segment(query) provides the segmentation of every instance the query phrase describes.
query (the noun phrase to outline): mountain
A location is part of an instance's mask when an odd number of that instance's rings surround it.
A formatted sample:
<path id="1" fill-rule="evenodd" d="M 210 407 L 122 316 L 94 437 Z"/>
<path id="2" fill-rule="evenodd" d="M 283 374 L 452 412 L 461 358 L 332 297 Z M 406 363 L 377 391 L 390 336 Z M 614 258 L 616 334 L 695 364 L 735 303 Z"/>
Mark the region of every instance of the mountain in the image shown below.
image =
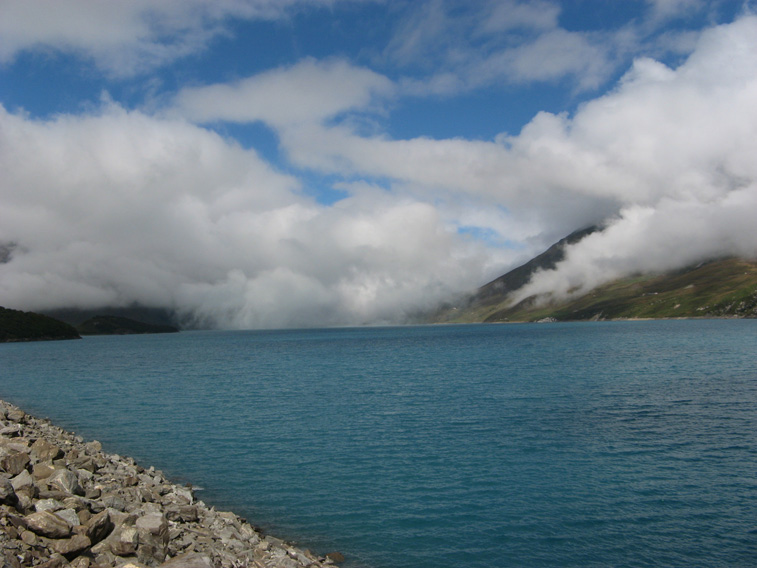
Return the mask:
<path id="1" fill-rule="evenodd" d="M 41 340 L 76 339 L 80 339 L 80 335 L 74 327 L 50 317 L 32 312 L 26 312 L 0 307 L 0 342 L 34 341 Z"/>
<path id="2" fill-rule="evenodd" d="M 123 317 L 117 316 L 101 315 L 89 319 L 76 326 L 79 333 L 83 335 L 116 335 L 139 334 L 164 333 L 172 333 L 180 331 L 176 327 L 169 325 L 159 325 L 146 323 Z"/>
<path id="3" fill-rule="evenodd" d="M 517 290 L 528 283 L 534 273 L 539 270 L 551 270 L 564 259 L 566 247 L 578 242 L 590 234 L 600 229 L 596 225 L 574 232 L 557 242 L 544 252 L 529 261 L 523 265 L 501 276 L 489 283 L 481 287 L 471 300 L 472 307 L 476 305 L 481 306 L 489 305 L 501 302 L 510 293 Z"/>
<path id="4" fill-rule="evenodd" d="M 172 313 L 168 309 L 146 307 L 135 304 L 128 307 L 112 308 L 104 307 L 92 309 L 70 308 L 64 308 L 44 311 L 44 314 L 72 325 L 77 326 L 90 319 L 100 316 L 114 316 L 160 326 L 173 326 L 177 323 Z"/>
<path id="5" fill-rule="evenodd" d="M 510 299 L 512 293 L 525 285 L 537 270 L 553 268 L 564 256 L 565 248 L 598 229 L 592 227 L 569 235 L 527 263 L 483 286 L 474 294 L 456 306 L 442 311 L 433 318 L 435 322 L 457 323 L 592 320 L 644 318 L 742 317 L 757 317 L 757 260 L 730 258 L 713 260 L 670 273 L 638 275 L 614 281 L 598 287 L 583 296 L 544 303 L 545 298 L 529 297 L 515 305 Z"/>

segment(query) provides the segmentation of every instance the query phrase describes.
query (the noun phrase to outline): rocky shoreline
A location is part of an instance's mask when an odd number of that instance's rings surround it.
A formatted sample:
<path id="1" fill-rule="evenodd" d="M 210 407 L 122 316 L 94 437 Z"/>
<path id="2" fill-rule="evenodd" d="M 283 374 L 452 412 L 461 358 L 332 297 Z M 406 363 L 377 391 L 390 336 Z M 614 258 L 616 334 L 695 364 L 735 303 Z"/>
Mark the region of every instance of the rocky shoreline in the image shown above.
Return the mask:
<path id="1" fill-rule="evenodd" d="M 133 459 L 104 452 L 97 441 L 85 442 L 82 438 L 53 425 L 48 420 L 33 417 L 11 404 L 0 400 L 0 542 L 5 568 L 32 566 L 44 568 L 149 568 L 161 566 L 167 568 L 322 568 L 344 559 L 335 552 L 321 557 L 262 533 L 234 513 L 217 511 L 196 499 L 191 488 L 169 482 L 160 470 L 139 466 Z"/>

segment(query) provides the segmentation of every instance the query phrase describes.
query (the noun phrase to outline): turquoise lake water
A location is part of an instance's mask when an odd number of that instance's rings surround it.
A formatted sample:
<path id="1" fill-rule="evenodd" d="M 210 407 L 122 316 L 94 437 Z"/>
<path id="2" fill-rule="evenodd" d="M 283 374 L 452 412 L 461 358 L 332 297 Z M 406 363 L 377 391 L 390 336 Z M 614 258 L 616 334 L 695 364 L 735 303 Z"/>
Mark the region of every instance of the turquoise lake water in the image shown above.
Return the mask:
<path id="1" fill-rule="evenodd" d="M 346 568 L 424 568 L 757 566 L 757 320 L 706 320 L 368 328 L 293 331 L 197 332 L 150 336 L 91 337 L 76 341 L 0 345 L 0 396 L 87 438 L 100 440 L 107 451 L 133 456 L 146 466 L 155 465 L 176 480 L 201 486 L 198 497 L 219 508 L 233 510 L 270 533 L 321 553 L 337 550 L 347 556 Z"/>

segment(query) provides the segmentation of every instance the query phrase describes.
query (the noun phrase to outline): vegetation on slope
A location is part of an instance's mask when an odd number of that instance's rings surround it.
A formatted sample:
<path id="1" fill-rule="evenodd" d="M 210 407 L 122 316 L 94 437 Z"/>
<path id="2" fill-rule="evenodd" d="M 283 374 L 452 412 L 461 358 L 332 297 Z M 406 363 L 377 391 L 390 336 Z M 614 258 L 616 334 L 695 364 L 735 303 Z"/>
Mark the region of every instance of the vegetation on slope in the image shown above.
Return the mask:
<path id="1" fill-rule="evenodd" d="M 79 339 L 80 335 L 74 327 L 50 317 L 39 314 L 0 307 L 0 342 L 32 341 L 43 340 L 74 339 Z"/>
<path id="2" fill-rule="evenodd" d="M 569 299 L 547 301 L 543 298 L 531 297 L 513 306 L 506 296 L 484 305 L 476 302 L 447 314 L 446 322 L 475 322 L 537 321 L 545 319 L 572 320 L 640 318 L 744 317 L 757 317 L 757 261 L 738 259 L 726 259 L 701 264 L 695 267 L 663 275 L 646 275 L 618 280 L 599 287 L 580 297 Z"/>
<path id="3" fill-rule="evenodd" d="M 146 323 L 119 316 L 114 316 L 105 315 L 101 316 L 96 316 L 85 321 L 76 327 L 81 335 L 115 335 L 138 334 L 161 333 L 171 333 L 180 331 L 177 328 L 169 325 L 159 325 Z"/>

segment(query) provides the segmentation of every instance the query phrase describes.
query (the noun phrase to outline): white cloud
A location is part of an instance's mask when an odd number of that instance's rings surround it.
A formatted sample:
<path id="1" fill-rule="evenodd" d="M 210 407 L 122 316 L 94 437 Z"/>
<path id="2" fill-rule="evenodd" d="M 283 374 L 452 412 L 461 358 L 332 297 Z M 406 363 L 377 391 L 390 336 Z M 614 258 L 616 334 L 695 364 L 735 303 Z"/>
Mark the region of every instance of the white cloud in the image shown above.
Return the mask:
<path id="1" fill-rule="evenodd" d="M 538 113 L 519 134 L 486 141 L 423 138 L 396 140 L 382 134 L 366 135 L 354 122 L 403 92 L 385 76 L 341 59 L 307 60 L 236 82 L 182 90 L 162 117 L 106 104 L 100 113 L 38 121 L 0 109 L 0 244 L 19 243 L 8 262 L 0 264 L 0 297 L 12 307 L 37 308 L 141 304 L 173 307 L 193 320 L 211 325 L 247 327 L 350 323 L 397 319 L 407 311 L 483 282 L 495 261 L 508 262 L 581 226 L 609 219 L 607 229 L 573 248 L 559 270 L 541 275 L 528 291 L 583 289 L 626 272 L 679 266 L 719 253 L 757 254 L 757 235 L 752 218 L 757 200 L 757 17 L 744 17 L 734 23 L 705 31 L 684 64 L 674 69 L 650 58 L 638 58 L 614 90 L 581 106 L 573 116 Z M 526 11 L 518 23 L 489 20 L 501 29 L 528 29 L 527 37 L 516 45 L 501 47 L 476 60 L 468 51 L 440 53 L 448 66 L 437 88 L 450 91 L 485 75 L 480 65 L 500 63 L 489 75 L 522 74 L 521 80 L 557 80 L 563 72 L 597 82 L 606 71 L 587 35 L 573 35 Z M 265 122 L 275 130 L 290 167 L 336 176 L 349 197 L 327 207 L 306 198 L 299 178 L 275 170 L 257 154 L 189 121 Z M 523 250 L 501 251 L 457 234 L 459 227 L 491 231 L 492 241 L 517 243 Z M 551 67 L 534 64 L 561 45 L 571 46 Z M 243 2 L 221 6 L 270 8 L 273 4 Z M 484 19 L 464 21 L 466 33 Z M 441 4 L 441 30 L 447 29 Z"/>
<path id="2" fill-rule="evenodd" d="M 528 2 L 521 2 L 510 0 L 499 0 L 488 4 L 489 13 L 481 25 L 481 32 L 488 33 L 496 33 L 506 31 L 522 29 L 537 29 L 551 30 L 557 28 L 561 8 L 553 2 L 539 0 Z"/>
<path id="3" fill-rule="evenodd" d="M 757 18 L 746 16 L 733 24 L 712 28 L 702 35 L 693 54 L 676 70 L 650 59 L 639 58 L 613 91 L 583 105 L 573 117 L 540 112 L 517 136 L 505 136 L 495 142 L 427 139 L 393 140 L 383 136 L 361 136 L 346 125 L 329 125 L 318 121 L 283 126 L 278 130 L 283 148 L 297 166 L 345 176 L 370 176 L 388 178 L 417 195 L 434 195 L 437 201 L 450 203 L 465 194 L 472 209 L 490 204 L 506 208 L 513 218 L 525 219 L 545 237 L 559 238 L 574 228 L 613 218 L 609 232 L 616 241 L 600 235 L 591 238 L 605 245 L 596 250 L 611 251 L 612 263 L 598 255 L 596 267 L 577 262 L 575 254 L 565 289 L 574 288 L 579 277 L 588 286 L 626 271 L 678 266 L 718 253 L 757 254 L 757 239 L 752 231 L 744 231 L 740 212 L 730 205 L 738 195 L 738 203 L 751 203 L 757 171 L 753 157 L 757 151 L 757 51 Z M 634 246 L 617 246 L 618 235 L 624 235 Z M 556 283 L 545 275 L 540 281 L 544 290 Z M 500 233 L 505 240 L 512 229 L 505 228 Z M 668 230 L 686 240 L 668 238 Z M 581 258 L 591 257 L 591 248 Z M 680 225 L 668 219 L 681 219 Z"/>
<path id="4" fill-rule="evenodd" d="M 0 296 L 4 305 L 34 310 L 75 305 L 81 307 L 123 306 L 136 302 L 149 306 L 166 306 L 199 323 L 224 327 L 265 327 L 343 324 L 400 320 L 405 313 L 477 284 L 486 260 L 482 247 L 458 237 L 432 205 L 410 197 L 398 198 L 371 187 L 326 208 L 301 195 L 299 180 L 275 171 L 254 153 L 182 120 L 161 119 L 109 105 L 98 115 L 64 116 L 41 122 L 0 109 L 0 243 L 17 243 L 9 261 L 0 265 Z"/>
<path id="5" fill-rule="evenodd" d="M 559 26 L 560 5 L 556 2 L 488 1 L 472 3 L 452 0 L 437 0 L 420 3 L 399 25 L 384 55 L 395 63 L 416 72 L 412 79 L 408 78 L 401 82 L 409 93 L 450 95 L 492 85 L 517 85 L 566 80 L 577 91 L 591 90 L 606 82 L 619 63 L 614 55 L 628 34 L 622 30 L 601 34 L 575 30 L 569 31 Z"/>
<path id="6" fill-rule="evenodd" d="M 111 0 L 104 2 L 97 0 L 0 0 L 0 63 L 9 63 L 21 52 L 33 50 L 50 50 L 73 54 L 93 60 L 98 67 L 114 76 L 129 76 L 204 49 L 209 41 L 220 33 L 225 33 L 224 27 L 229 19 L 272 19 L 284 17 L 288 10 L 305 5 L 330 6 L 340 0 L 159 0 Z"/>
<path id="7" fill-rule="evenodd" d="M 307 122 L 320 122 L 344 112 L 369 107 L 376 98 L 391 96 L 394 90 L 393 84 L 386 78 L 370 70 L 354 66 L 343 60 L 335 59 L 320 62 L 308 57 L 291 67 L 272 70 L 232 84 L 223 84 L 183 89 L 176 98 L 177 111 L 198 122 L 226 121 L 239 122 L 263 121 L 280 127 Z"/>
<path id="8" fill-rule="evenodd" d="M 553 145 L 548 154 L 587 165 L 585 156 L 592 156 L 596 166 L 586 168 L 587 174 L 598 173 L 603 184 L 585 184 L 585 191 L 615 198 L 622 206 L 605 230 L 574 246 L 558 269 L 540 275 L 521 297 L 534 293 L 582 291 L 613 278 L 631 273 L 679 268 L 720 255 L 757 256 L 757 226 L 753 221 L 757 200 L 757 111 L 753 101 L 757 100 L 757 17 L 745 17 L 733 24 L 705 31 L 693 55 L 675 71 L 650 60 L 638 60 L 616 91 L 586 105 L 571 122 L 564 124 L 561 136 L 553 132 L 532 133 L 525 148 L 533 154 L 533 147 Z"/>
<path id="9" fill-rule="evenodd" d="M 574 77 L 578 88 L 583 91 L 596 88 L 604 82 L 615 67 L 607 58 L 607 46 L 593 44 L 587 34 L 566 31 L 561 29 L 555 29 L 542 34 L 533 40 L 492 55 L 479 63 L 471 72 L 471 81 L 489 83 L 500 77 L 512 83 L 553 82 L 569 76 Z"/>
<path id="10" fill-rule="evenodd" d="M 652 9 L 651 14 L 651 20 L 655 23 L 674 18 L 688 16 L 702 9 L 704 4 L 703 0 L 646 0 Z"/>

